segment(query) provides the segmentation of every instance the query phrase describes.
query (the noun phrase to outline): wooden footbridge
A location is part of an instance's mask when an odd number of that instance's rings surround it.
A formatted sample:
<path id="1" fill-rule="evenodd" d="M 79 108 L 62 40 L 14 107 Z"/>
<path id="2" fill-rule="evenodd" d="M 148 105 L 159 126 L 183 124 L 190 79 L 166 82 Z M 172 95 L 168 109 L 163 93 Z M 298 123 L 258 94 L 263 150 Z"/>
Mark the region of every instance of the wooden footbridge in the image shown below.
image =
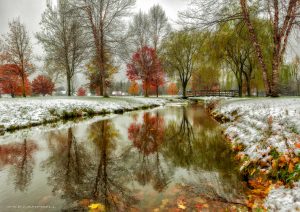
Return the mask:
<path id="1" fill-rule="evenodd" d="M 215 91 L 209 90 L 200 90 L 198 91 L 187 91 L 187 97 L 194 97 L 211 96 L 228 97 L 238 97 L 239 95 L 239 94 L 238 90 L 213 90 Z"/>

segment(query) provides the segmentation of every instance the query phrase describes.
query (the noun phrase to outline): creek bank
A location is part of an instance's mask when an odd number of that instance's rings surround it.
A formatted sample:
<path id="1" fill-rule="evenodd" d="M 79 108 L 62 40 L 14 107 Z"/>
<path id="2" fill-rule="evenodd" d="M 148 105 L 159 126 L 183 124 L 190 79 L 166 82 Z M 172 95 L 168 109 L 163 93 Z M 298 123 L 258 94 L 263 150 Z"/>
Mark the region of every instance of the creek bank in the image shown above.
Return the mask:
<path id="1" fill-rule="evenodd" d="M 252 190 L 249 194 L 249 206 L 253 208 L 258 208 L 263 206 L 269 210 L 282 211 L 295 211 L 300 210 L 300 199 L 299 195 L 300 187 L 300 156 L 300 98 L 277 98 L 279 99 L 263 98 L 246 99 L 238 98 L 227 99 L 213 98 L 205 98 L 201 100 L 205 103 L 207 109 L 216 120 L 221 123 L 226 140 L 230 142 L 237 154 L 235 158 L 241 162 L 240 170 Z"/>
<path id="2" fill-rule="evenodd" d="M 83 117 L 91 117 L 97 115 L 104 115 L 113 113 L 120 114 L 125 112 L 156 107 L 165 105 L 169 100 L 161 98 L 123 97 L 113 97 L 109 98 L 95 97 L 50 97 L 44 97 L 46 98 L 6 99 L 0 99 L 0 135 L 5 133 L 5 131 L 13 131 L 17 130 L 59 121 L 60 120 L 66 120 Z"/>

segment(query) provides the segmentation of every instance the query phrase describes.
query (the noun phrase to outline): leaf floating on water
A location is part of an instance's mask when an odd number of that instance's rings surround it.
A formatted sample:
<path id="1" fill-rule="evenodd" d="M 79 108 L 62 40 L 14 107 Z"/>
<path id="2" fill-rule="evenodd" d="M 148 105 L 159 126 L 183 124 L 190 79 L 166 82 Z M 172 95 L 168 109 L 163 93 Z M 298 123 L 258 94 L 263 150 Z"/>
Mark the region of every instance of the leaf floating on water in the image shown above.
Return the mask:
<path id="1" fill-rule="evenodd" d="M 99 203 L 94 203 L 88 206 L 90 212 L 105 212 L 105 206 L 103 204 Z"/>
<path id="2" fill-rule="evenodd" d="M 182 200 L 178 200 L 177 203 L 179 209 L 185 210 L 186 208 L 185 202 Z"/>

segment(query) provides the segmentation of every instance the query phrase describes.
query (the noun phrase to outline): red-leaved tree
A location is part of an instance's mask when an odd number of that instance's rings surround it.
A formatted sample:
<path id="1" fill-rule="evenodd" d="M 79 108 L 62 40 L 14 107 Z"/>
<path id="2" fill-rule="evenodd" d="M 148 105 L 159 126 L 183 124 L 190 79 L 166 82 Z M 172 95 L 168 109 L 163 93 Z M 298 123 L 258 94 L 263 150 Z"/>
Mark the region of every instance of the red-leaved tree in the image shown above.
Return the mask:
<path id="1" fill-rule="evenodd" d="M 32 85 L 32 89 L 33 93 L 38 94 L 42 94 L 44 97 L 46 94 L 51 95 L 54 90 L 54 84 L 51 80 L 51 79 L 43 75 L 39 75 L 33 80 Z"/>
<path id="2" fill-rule="evenodd" d="M 176 83 L 170 83 L 167 89 L 167 93 L 170 95 L 177 95 L 179 91 L 177 87 Z"/>
<path id="3" fill-rule="evenodd" d="M 19 74 L 20 70 L 20 69 L 17 65 L 13 64 L 7 64 L 0 66 L 0 87 L 1 93 L 5 94 L 9 94 L 13 97 L 17 96 L 21 96 L 23 93 L 23 81 Z M 27 95 L 31 95 L 31 85 L 26 75 L 24 79 L 25 87 L 25 94 Z"/>
<path id="4" fill-rule="evenodd" d="M 86 96 L 86 89 L 85 89 L 82 87 L 80 87 L 77 91 L 77 96 Z"/>
<path id="5" fill-rule="evenodd" d="M 144 94 L 147 98 L 148 97 L 151 86 L 155 87 L 157 96 L 158 96 L 158 88 L 164 84 L 164 73 L 160 62 L 156 52 L 155 49 L 145 46 L 133 54 L 131 61 L 131 63 L 127 64 L 127 77 L 132 81 L 138 80 L 142 80 L 143 84 Z"/>

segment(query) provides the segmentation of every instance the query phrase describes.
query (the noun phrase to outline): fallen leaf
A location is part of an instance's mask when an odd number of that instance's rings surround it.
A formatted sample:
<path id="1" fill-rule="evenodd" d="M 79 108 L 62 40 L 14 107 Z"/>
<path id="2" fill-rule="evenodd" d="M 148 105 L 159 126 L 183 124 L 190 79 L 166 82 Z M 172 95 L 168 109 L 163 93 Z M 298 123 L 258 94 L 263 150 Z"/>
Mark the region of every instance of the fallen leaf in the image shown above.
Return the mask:
<path id="1" fill-rule="evenodd" d="M 293 163 L 289 163 L 288 172 L 291 173 L 294 171 L 294 164 Z"/>
<path id="2" fill-rule="evenodd" d="M 178 200 L 177 203 L 179 209 L 185 210 L 186 209 L 185 202 L 182 200 Z"/>
<path id="3" fill-rule="evenodd" d="M 88 208 L 89 208 L 91 212 L 105 212 L 105 206 L 103 204 L 99 203 L 94 203 L 88 206 Z"/>

